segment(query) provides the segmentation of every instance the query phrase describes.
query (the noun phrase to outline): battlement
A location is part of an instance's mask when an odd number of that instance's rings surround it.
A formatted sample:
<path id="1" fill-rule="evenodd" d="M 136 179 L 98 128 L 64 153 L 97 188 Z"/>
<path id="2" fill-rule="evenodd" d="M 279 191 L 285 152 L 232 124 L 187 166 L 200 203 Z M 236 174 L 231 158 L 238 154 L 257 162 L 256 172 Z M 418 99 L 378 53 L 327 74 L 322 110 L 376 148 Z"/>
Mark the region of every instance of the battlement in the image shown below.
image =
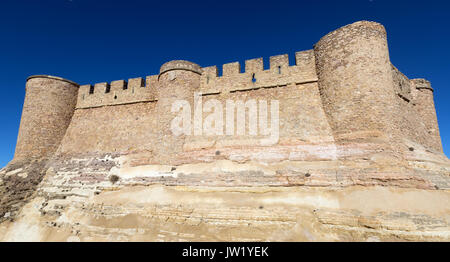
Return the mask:
<path id="1" fill-rule="evenodd" d="M 81 85 L 79 89 L 76 109 L 77 108 L 87 108 L 125 104 L 136 103 L 141 102 L 156 101 L 156 89 L 158 81 L 158 75 L 154 75 L 148 76 L 145 79 L 141 77 L 129 79 L 128 81 L 122 80 L 113 81 L 110 83 L 98 83 L 94 85 Z"/>
<path id="2" fill-rule="evenodd" d="M 146 76 L 145 82 L 143 78 L 132 78 L 127 81 L 123 80 L 112 81 L 110 84 L 105 82 L 92 85 L 81 85 L 78 93 L 77 108 L 87 108 L 128 104 L 142 102 L 152 102 L 157 101 L 157 88 L 159 75 L 170 71 L 177 70 L 185 70 L 194 72 L 201 75 L 200 87 L 199 91 L 206 95 L 211 94 L 249 90 L 261 88 L 266 88 L 286 86 L 290 84 L 298 84 L 316 82 L 317 78 L 315 69 L 314 50 L 308 50 L 295 53 L 295 65 L 289 65 L 289 57 L 287 54 L 274 56 L 269 57 L 270 68 L 264 71 L 264 62 L 263 58 L 250 59 L 245 61 L 245 71 L 241 73 L 241 66 L 239 62 L 226 63 L 222 67 L 223 71 L 223 75 L 219 76 L 217 66 L 211 66 L 202 68 L 195 64 L 187 61 L 179 60 L 175 60 L 168 62 L 161 66 L 160 74 L 158 75 Z"/>
<path id="3" fill-rule="evenodd" d="M 315 69 L 314 51 L 312 50 L 297 52 L 295 55 L 296 64 L 291 66 L 289 63 L 289 58 L 287 54 L 269 57 L 270 68 L 264 71 L 264 63 L 263 58 L 250 59 L 245 61 L 245 71 L 241 73 L 241 66 L 239 62 L 226 63 L 222 67 L 223 76 L 219 76 L 217 66 L 212 66 L 203 68 L 203 72 L 201 76 L 201 89 L 204 94 L 241 91 L 254 89 L 285 86 L 291 84 L 297 84 L 308 83 L 317 81 L 317 77 Z"/>

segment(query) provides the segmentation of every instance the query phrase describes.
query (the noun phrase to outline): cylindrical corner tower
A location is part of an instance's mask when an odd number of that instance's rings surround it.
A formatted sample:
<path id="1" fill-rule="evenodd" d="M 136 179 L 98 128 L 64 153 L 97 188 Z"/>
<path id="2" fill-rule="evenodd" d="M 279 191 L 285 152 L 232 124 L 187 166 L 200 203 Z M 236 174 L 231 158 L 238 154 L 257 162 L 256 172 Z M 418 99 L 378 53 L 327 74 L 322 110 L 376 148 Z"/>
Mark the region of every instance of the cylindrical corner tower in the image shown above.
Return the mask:
<path id="1" fill-rule="evenodd" d="M 160 161 L 167 163 L 172 159 L 174 154 L 182 152 L 184 140 L 184 135 L 173 135 L 171 128 L 171 122 L 178 114 L 172 113 L 171 110 L 173 103 L 178 100 L 184 100 L 188 102 L 192 110 L 194 109 L 194 93 L 200 86 L 200 78 L 202 71 L 200 66 L 192 62 L 181 60 L 175 60 L 166 63 L 161 66 L 158 81 L 158 100 L 156 108 L 158 132 L 157 150 L 155 150 Z"/>
<path id="2" fill-rule="evenodd" d="M 321 39 L 314 47 L 318 77 L 318 82 L 325 112 L 328 118 L 336 140 L 340 141 L 379 136 L 388 138 L 396 130 L 393 126 L 395 113 L 397 104 L 393 84 L 392 72 L 385 28 L 380 24 L 373 22 L 361 21 L 346 26 L 330 33 Z"/>
<path id="3" fill-rule="evenodd" d="M 14 160 L 36 158 L 44 158 L 51 157 L 58 147 L 71 120 L 75 108 L 78 89 L 79 85 L 71 81 L 57 77 L 39 75 L 28 77 L 26 85 L 26 92 L 15 153 Z"/>
<path id="4" fill-rule="evenodd" d="M 443 152 L 443 149 L 439 131 L 438 122 L 435 108 L 433 92 L 434 92 L 430 82 L 424 79 L 413 79 L 411 81 L 414 87 L 413 92 L 413 100 L 415 107 L 421 118 L 424 124 L 429 135 L 429 137 L 426 141 L 428 146 L 435 150 L 439 152 Z"/>

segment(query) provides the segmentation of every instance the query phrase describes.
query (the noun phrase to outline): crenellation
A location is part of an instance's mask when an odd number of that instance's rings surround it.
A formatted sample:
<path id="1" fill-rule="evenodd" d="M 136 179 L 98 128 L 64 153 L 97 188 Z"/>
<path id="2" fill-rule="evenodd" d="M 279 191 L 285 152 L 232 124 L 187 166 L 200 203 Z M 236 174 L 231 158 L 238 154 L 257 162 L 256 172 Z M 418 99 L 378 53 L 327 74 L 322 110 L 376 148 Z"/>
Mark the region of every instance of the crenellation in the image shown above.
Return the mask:
<path id="1" fill-rule="evenodd" d="M 143 78 L 141 77 L 137 77 L 139 78 L 132 78 L 128 80 L 129 86 L 129 88 L 133 89 L 134 88 L 138 88 L 145 87 L 145 82 Z"/>
<path id="2" fill-rule="evenodd" d="M 101 94 L 110 93 L 106 91 L 108 91 L 108 89 L 109 85 L 110 87 L 109 83 L 105 82 L 101 82 L 103 83 L 96 83 L 94 86 L 94 92 L 99 95 Z"/>
<path id="3" fill-rule="evenodd" d="M 203 70 L 202 77 L 210 76 L 208 77 L 216 77 L 220 76 L 218 74 L 218 70 L 217 66 L 208 66 L 210 67 L 205 67 L 201 69 Z"/>
<path id="4" fill-rule="evenodd" d="M 239 62 L 229 63 L 223 65 L 224 74 L 221 76 L 210 72 L 214 72 L 214 67 L 203 68 L 204 71 L 201 78 L 201 84 L 200 89 L 203 93 L 210 94 L 215 94 L 223 92 L 229 92 L 250 90 L 268 87 L 282 87 L 291 84 L 303 84 L 317 81 L 317 77 L 315 69 L 314 55 L 311 49 L 310 51 L 298 52 L 296 55 L 300 65 L 289 66 L 289 57 L 287 54 L 269 57 L 271 68 L 264 70 L 263 66 L 264 62 L 263 58 L 250 59 L 245 61 L 245 72 L 240 73 L 240 66 Z"/>
<path id="5" fill-rule="evenodd" d="M 253 59 L 250 59 L 245 61 L 245 73 L 249 73 L 250 74 L 262 71 L 264 70 L 263 62 L 263 58 L 257 58 Z"/>
<path id="6" fill-rule="evenodd" d="M 203 72 L 201 76 L 201 85 L 211 87 L 215 85 L 215 81 L 218 77 L 218 70 L 217 66 L 209 66 L 211 67 L 206 67 L 202 68 Z"/>
<path id="7" fill-rule="evenodd" d="M 91 84 L 88 84 L 84 85 L 80 85 L 78 93 L 78 100 L 84 100 L 86 95 L 90 94 L 92 90 L 93 91 L 96 91 L 94 90 L 93 90 L 93 86 Z"/>
<path id="8" fill-rule="evenodd" d="M 154 95 L 155 93 L 155 89 L 157 88 L 158 80 L 158 75 L 153 75 L 151 76 L 147 76 L 145 82 L 145 87 L 151 89 L 151 93 L 152 91 Z"/>
<path id="9" fill-rule="evenodd" d="M 206 67 L 202 68 L 203 72 L 200 78 L 200 84 L 201 88 L 200 89 L 202 93 L 206 95 L 211 94 L 216 94 L 221 93 L 222 90 L 217 83 L 218 78 L 219 78 L 217 66 L 208 66 L 210 67 Z"/>
<path id="10" fill-rule="evenodd" d="M 289 67 L 289 58 L 288 54 L 282 54 L 284 55 L 271 56 L 270 59 L 270 70 L 275 71 L 280 74 L 281 74 L 282 70 Z"/>
<path id="11" fill-rule="evenodd" d="M 239 75 L 240 73 L 240 63 L 238 62 L 234 62 L 232 63 L 228 63 L 223 65 L 223 72 L 222 77 L 232 76 Z"/>
<path id="12" fill-rule="evenodd" d="M 81 85 L 79 89 L 76 108 L 92 108 L 96 107 L 129 104 L 140 102 L 154 102 L 157 100 L 156 95 L 156 89 L 158 81 L 158 75 L 152 75 L 145 78 L 140 77 L 132 78 L 127 81 L 123 80 L 116 80 L 109 83 L 105 82 L 96 84 L 93 86 L 89 84 L 87 85 Z"/>
<path id="13" fill-rule="evenodd" d="M 296 66 L 300 67 L 301 68 L 309 68 L 314 70 L 315 73 L 315 57 L 314 50 L 305 50 L 307 51 L 303 51 L 297 52 L 295 54 L 295 58 Z"/>
<path id="14" fill-rule="evenodd" d="M 128 84 L 127 81 L 123 80 L 116 80 L 111 82 L 111 91 L 113 92 L 117 92 L 121 90 L 124 90 L 128 88 Z"/>

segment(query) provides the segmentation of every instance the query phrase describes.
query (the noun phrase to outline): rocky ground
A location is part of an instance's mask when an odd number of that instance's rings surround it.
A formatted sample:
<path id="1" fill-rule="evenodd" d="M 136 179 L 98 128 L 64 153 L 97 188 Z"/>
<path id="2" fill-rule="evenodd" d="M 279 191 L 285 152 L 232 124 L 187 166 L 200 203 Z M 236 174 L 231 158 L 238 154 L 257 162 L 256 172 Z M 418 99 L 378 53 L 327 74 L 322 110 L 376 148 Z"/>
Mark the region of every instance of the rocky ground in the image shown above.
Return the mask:
<path id="1" fill-rule="evenodd" d="M 144 153 L 68 156 L 47 160 L 17 163 L 12 163 L 0 171 L 0 222 L 0 240 L 5 241 L 450 241 L 450 163 L 446 157 L 417 149 L 409 153 L 407 159 L 393 165 L 393 160 L 381 152 L 372 151 L 359 157 L 282 159 L 279 149 L 263 154 L 259 151 L 246 150 L 247 158 L 236 157 L 237 150 L 219 150 L 193 152 L 183 157 L 177 165 L 155 165 L 146 160 Z M 345 152 L 356 151 L 351 147 L 336 149 Z M 358 152 L 365 152 L 362 145 Z"/>

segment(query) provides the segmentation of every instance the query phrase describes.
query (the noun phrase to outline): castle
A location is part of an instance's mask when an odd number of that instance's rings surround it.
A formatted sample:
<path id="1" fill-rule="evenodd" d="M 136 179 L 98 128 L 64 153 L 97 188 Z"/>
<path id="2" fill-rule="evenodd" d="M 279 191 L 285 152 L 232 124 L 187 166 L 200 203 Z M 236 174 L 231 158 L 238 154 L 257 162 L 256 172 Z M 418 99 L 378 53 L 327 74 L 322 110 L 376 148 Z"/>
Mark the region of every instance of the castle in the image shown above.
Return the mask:
<path id="1" fill-rule="evenodd" d="M 28 78 L 22 116 L 14 159 L 4 168 L 0 169 L 0 241 L 400 241 L 450 241 L 450 162 L 443 152 L 430 82 L 424 79 L 408 79 L 390 61 L 385 27 L 377 23 L 362 21 L 342 27 L 324 36 L 312 49 L 295 53 L 295 65 L 290 65 L 288 55 L 270 56 L 270 68 L 265 69 L 261 58 L 246 60 L 244 71 L 239 63 L 224 64 L 219 75 L 217 66 L 203 67 L 188 61 L 171 61 L 161 65 L 159 75 L 80 86 L 74 82 L 54 76 L 33 76 Z M 223 105 L 230 101 L 276 101 L 277 116 L 270 115 L 270 121 L 277 119 L 277 139 L 275 144 L 261 145 L 268 133 L 232 132 L 197 135 L 188 132 L 174 136 L 170 125 L 178 114 L 173 112 L 174 103 L 184 101 L 191 106 L 191 111 L 203 112 L 200 123 L 212 115 L 205 105 L 200 111 L 195 100 L 200 99 Z M 251 117 L 250 108 L 244 107 L 244 118 L 233 118 L 234 126 Z"/>
<path id="2" fill-rule="evenodd" d="M 208 139 L 170 137 L 168 125 L 171 119 L 170 104 L 178 99 L 192 100 L 193 92 L 201 92 L 206 98 L 227 99 L 271 98 L 280 100 L 281 141 L 292 138 L 309 143 L 332 141 L 336 142 L 380 138 L 388 144 L 406 139 L 436 152 L 442 152 L 442 148 L 433 99 L 433 90 L 429 82 L 423 79 L 409 79 L 394 67 L 390 62 L 385 28 L 378 23 L 362 21 L 341 28 L 324 36 L 312 49 L 295 53 L 295 65 L 289 65 L 288 55 L 270 56 L 270 69 L 264 70 L 262 57 L 245 61 L 245 72 L 241 72 L 241 65 L 237 62 L 223 65 L 223 73 L 220 77 L 216 66 L 203 67 L 189 61 L 170 61 L 161 67 L 159 74 L 146 77 L 80 86 L 74 82 L 54 76 L 32 76 L 27 79 L 26 94 L 15 155 L 14 159 L 35 158 L 48 158 L 58 154 L 72 154 L 94 152 L 167 151 L 166 155 L 208 146 Z M 234 138 L 223 138 L 215 144 L 238 146 L 244 145 Z"/>

